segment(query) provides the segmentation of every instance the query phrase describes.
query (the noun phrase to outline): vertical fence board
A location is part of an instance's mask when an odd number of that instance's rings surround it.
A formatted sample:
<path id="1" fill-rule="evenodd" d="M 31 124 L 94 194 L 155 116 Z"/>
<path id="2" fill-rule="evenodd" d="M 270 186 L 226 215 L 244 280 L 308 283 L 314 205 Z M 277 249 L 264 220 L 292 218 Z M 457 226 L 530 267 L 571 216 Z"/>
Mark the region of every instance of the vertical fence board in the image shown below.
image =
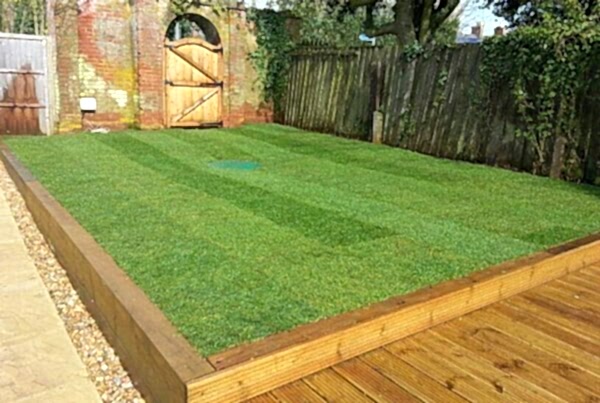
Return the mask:
<path id="1" fill-rule="evenodd" d="M 341 50 L 331 49 L 304 49 L 293 56 L 280 123 L 306 129 L 338 134 L 346 137 L 367 140 L 371 139 L 373 113 L 376 109 L 383 113 L 383 143 L 437 156 L 483 163 L 521 170 L 532 171 L 534 157 L 532 145 L 517 134 L 520 123 L 514 108 L 512 96 L 508 88 L 497 88 L 487 94 L 482 94 L 479 66 L 482 56 L 482 49 L 476 45 L 466 45 L 451 49 L 439 50 L 409 63 L 398 47 L 386 48 L 365 47 Z M 581 160 L 580 178 L 591 183 L 600 183 L 600 79 L 597 71 L 590 79 L 597 83 L 587 93 L 580 96 L 579 107 L 580 129 L 574 146 Z M 483 108 L 482 96 L 487 96 L 491 101 L 488 108 Z M 554 143 L 552 139 L 549 149 L 550 156 Z"/>
<path id="2" fill-rule="evenodd" d="M 49 93 L 48 84 L 47 37 L 41 36 L 0 33 L 0 134 L 50 134 Z"/>

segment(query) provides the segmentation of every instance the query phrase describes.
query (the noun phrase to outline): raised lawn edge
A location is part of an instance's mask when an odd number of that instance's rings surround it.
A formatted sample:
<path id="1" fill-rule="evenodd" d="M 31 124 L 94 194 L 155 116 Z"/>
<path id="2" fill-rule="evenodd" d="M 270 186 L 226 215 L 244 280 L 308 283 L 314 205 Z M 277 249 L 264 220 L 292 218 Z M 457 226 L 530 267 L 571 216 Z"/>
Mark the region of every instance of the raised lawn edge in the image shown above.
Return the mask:
<path id="1" fill-rule="evenodd" d="M 178 332 L 161 312 L 91 236 L 49 193 L 18 160 L 5 144 L 0 144 L 0 156 L 9 174 L 15 183 L 42 234 L 50 245 L 84 303 L 119 356 L 146 399 L 159 402 L 184 402 L 187 398 L 186 382 L 215 370 Z"/>
<path id="2" fill-rule="evenodd" d="M 200 402 L 237 401 L 251 398 L 327 367 L 465 314 L 565 275 L 600 260 L 600 233 L 577 239 L 529 256 L 500 264 L 459 279 L 449 281 L 402 296 L 394 297 L 368 307 L 309 324 L 204 358 L 183 338 L 160 311 L 91 236 L 49 193 L 16 158 L 5 144 L 0 144 L 0 157 L 22 195 L 40 230 L 53 249 L 81 297 L 148 401 Z"/>

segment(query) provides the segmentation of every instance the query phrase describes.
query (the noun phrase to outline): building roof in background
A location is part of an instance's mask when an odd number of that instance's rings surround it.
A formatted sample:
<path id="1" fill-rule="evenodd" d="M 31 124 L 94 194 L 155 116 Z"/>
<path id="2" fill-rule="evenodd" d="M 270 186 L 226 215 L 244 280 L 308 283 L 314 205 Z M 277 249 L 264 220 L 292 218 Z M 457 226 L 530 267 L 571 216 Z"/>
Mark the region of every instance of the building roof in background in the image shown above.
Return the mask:
<path id="1" fill-rule="evenodd" d="M 484 7 L 485 3 L 481 0 L 471 0 L 460 17 L 459 36 L 467 36 L 471 34 L 471 27 L 480 24 L 482 28 L 482 36 L 485 37 L 494 35 L 495 28 L 500 27 L 506 28 L 508 26 L 508 22 L 504 19 L 493 14 L 493 7 Z"/>

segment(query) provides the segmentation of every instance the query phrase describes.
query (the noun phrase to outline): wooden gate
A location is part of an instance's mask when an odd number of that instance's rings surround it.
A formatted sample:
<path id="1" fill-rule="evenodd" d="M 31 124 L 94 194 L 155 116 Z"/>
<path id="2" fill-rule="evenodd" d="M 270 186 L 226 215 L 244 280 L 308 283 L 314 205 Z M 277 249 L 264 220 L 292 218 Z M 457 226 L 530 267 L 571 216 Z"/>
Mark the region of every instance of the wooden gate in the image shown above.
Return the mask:
<path id="1" fill-rule="evenodd" d="M 51 126 L 49 107 L 48 69 L 47 56 L 47 37 L 41 36 L 0 33 L 0 134 L 49 134 Z"/>
<path id="2" fill-rule="evenodd" d="M 209 127 L 222 125 L 222 98 L 223 94 L 222 69 L 222 47 L 213 45 L 199 38 L 186 38 L 176 41 L 166 41 L 165 46 L 165 96 L 166 126 L 171 127 Z"/>

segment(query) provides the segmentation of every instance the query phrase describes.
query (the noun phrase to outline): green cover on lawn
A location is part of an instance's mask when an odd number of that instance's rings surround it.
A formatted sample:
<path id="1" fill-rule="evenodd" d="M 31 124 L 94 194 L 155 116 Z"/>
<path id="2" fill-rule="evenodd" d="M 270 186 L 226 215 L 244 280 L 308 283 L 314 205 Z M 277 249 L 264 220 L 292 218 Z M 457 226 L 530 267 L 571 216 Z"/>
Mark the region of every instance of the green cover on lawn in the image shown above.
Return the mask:
<path id="1" fill-rule="evenodd" d="M 135 132 L 7 139 L 8 145 L 33 173 L 115 259 L 197 349 L 205 356 L 230 347 L 452 278 L 574 238 L 583 236 L 600 228 L 600 188 L 578 185 L 488 167 L 432 158 L 407 151 L 297 130 L 277 125 L 258 125 L 229 130 Z"/>

